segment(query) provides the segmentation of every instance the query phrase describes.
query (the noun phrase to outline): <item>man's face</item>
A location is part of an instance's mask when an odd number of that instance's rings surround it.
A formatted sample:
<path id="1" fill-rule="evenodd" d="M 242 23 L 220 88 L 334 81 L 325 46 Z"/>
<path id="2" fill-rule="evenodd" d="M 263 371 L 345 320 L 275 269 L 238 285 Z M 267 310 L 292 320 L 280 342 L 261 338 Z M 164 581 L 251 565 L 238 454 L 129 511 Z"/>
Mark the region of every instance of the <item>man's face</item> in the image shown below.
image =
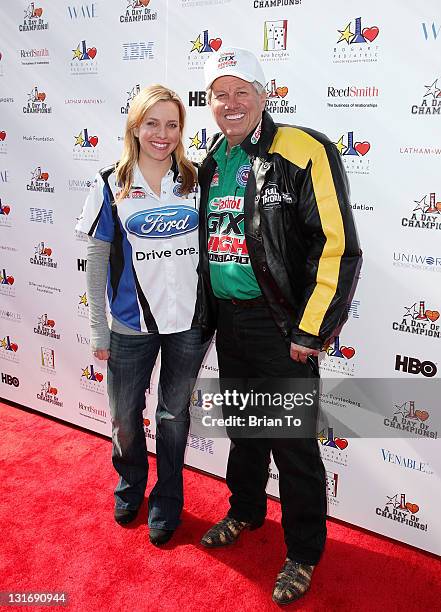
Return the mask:
<path id="1" fill-rule="evenodd" d="M 241 143 L 259 122 L 265 105 L 266 93 L 258 94 L 253 84 L 233 76 L 221 76 L 212 83 L 212 93 L 210 105 L 215 121 L 226 137 L 230 147 Z"/>

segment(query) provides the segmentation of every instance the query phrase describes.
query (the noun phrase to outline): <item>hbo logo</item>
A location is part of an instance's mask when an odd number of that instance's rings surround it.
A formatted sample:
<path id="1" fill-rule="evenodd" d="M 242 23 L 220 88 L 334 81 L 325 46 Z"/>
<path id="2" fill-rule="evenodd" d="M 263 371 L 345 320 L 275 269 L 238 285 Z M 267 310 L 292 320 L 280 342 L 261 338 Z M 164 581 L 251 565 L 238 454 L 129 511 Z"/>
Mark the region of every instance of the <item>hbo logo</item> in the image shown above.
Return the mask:
<path id="1" fill-rule="evenodd" d="M 432 377 L 436 375 L 437 371 L 437 367 L 433 362 L 429 361 L 424 361 L 422 362 L 418 359 L 405 356 L 396 355 L 395 370 L 399 371 L 400 370 L 407 373 L 412 374 L 421 374 L 426 377 Z"/>

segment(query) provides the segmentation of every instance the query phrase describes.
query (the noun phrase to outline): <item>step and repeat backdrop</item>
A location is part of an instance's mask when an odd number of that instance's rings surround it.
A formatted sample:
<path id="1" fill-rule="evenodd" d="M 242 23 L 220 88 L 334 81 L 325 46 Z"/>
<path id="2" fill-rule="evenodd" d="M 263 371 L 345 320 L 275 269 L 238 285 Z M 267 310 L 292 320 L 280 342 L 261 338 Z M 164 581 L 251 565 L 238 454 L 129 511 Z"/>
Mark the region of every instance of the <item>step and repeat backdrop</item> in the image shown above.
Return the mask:
<path id="1" fill-rule="evenodd" d="M 131 100 L 142 87 L 158 81 L 178 91 L 189 111 L 184 143 L 192 160 L 203 159 L 208 138 L 216 129 L 206 102 L 202 66 L 211 53 L 227 45 L 247 47 L 258 55 L 266 72 L 267 106 L 275 121 L 311 127 L 327 134 L 339 150 L 351 184 L 351 202 L 365 257 L 346 326 L 321 358 L 321 373 L 327 384 L 321 398 L 328 415 L 318 437 L 327 472 L 330 515 L 441 555 L 439 419 L 441 272 L 441 62 L 441 9 L 435 0 L 327 2 L 303 0 L 117 0 L 112 1 L 18 0 L 0 8 L 0 395 L 6 399 L 106 435 L 110 435 L 105 364 L 94 359 L 89 348 L 85 237 L 73 230 L 96 171 L 119 158 L 125 122 Z M 197 383 L 191 404 L 192 428 L 188 441 L 186 464 L 223 477 L 229 448 L 229 440 L 200 434 L 203 415 L 202 386 Z M 146 401 L 145 432 L 150 451 L 155 447 L 156 370 Z M 201 370 L 202 377 L 217 378 L 216 353 L 212 347 Z M 272 463 L 267 491 L 278 495 L 278 471 Z M 349 434 L 344 424 L 356 415 L 359 419 Z"/>

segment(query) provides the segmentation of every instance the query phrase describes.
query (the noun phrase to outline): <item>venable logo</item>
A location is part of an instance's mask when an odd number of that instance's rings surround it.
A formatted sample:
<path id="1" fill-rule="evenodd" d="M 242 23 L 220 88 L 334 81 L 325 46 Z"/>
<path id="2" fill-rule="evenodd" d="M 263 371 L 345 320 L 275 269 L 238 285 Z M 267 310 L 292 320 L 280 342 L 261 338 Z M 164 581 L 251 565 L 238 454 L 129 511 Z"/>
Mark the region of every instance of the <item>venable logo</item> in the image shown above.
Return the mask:
<path id="1" fill-rule="evenodd" d="M 334 49 L 334 53 L 333 62 L 338 63 L 369 62 L 374 62 L 378 61 L 378 46 L 377 42 L 380 32 L 380 28 L 376 25 L 363 26 L 362 17 L 358 17 L 350 21 L 341 29 L 337 29 L 338 35 Z"/>
<path id="2" fill-rule="evenodd" d="M 85 39 L 78 43 L 76 48 L 72 50 L 73 55 L 70 62 L 71 75 L 98 74 L 98 64 L 96 58 L 98 52 L 96 46 L 87 44 Z"/>
<path id="3" fill-rule="evenodd" d="M 60 401 L 58 397 L 58 389 L 51 384 L 50 381 L 46 381 L 41 385 L 41 389 L 39 393 L 35 396 L 40 400 L 55 406 L 62 407 L 64 403 Z"/>
<path id="4" fill-rule="evenodd" d="M 130 61 L 133 60 L 145 60 L 143 59 L 154 60 L 153 47 L 154 43 L 152 41 L 148 42 L 144 42 L 133 42 L 123 43 L 123 55 L 122 59 Z"/>
<path id="5" fill-rule="evenodd" d="M 435 115 L 439 116 L 441 113 L 441 89 L 438 85 L 438 80 L 441 80 L 441 79 L 436 78 L 433 83 L 429 85 L 425 85 L 426 90 L 420 103 L 412 105 L 411 110 L 411 115 Z"/>
<path id="6" fill-rule="evenodd" d="M 97 12 L 97 6 L 95 2 L 90 4 L 85 4 L 69 6 L 67 8 L 70 19 L 90 19 L 98 17 Z"/>
<path id="7" fill-rule="evenodd" d="M 392 324 L 392 330 L 407 333 L 416 334 L 428 337 L 440 338 L 440 326 L 436 322 L 440 316 L 439 310 L 426 309 L 424 300 L 421 300 L 417 306 L 417 301 L 408 307 L 404 307 L 405 312 L 402 317 L 401 322 L 395 320 Z"/>
<path id="8" fill-rule="evenodd" d="M 387 501 L 383 507 L 377 507 L 375 511 L 377 516 L 391 520 L 406 526 L 427 531 L 428 527 L 427 523 L 420 522 L 420 517 L 415 516 L 421 511 L 418 503 L 406 501 L 406 496 L 405 492 L 400 494 L 396 494 L 390 497 L 386 495 Z"/>
<path id="9" fill-rule="evenodd" d="M 382 448 L 381 451 L 382 457 L 384 462 L 399 466 L 404 468 L 431 475 L 433 474 L 433 471 L 428 463 L 414 458 L 404 456 L 394 452 L 387 449 Z"/>
<path id="10" fill-rule="evenodd" d="M 89 136 L 88 128 L 84 128 L 79 134 L 74 136 L 73 158 L 74 160 L 89 161 L 99 161 L 99 150 L 96 148 L 100 139 L 95 135 Z"/>
<path id="11" fill-rule="evenodd" d="M 142 238 L 163 239 L 185 234 L 196 230 L 198 226 L 198 212 L 193 208 L 186 206 L 166 206 L 148 210 L 141 211 L 130 216 L 127 220 L 125 226 L 128 232 Z"/>
<path id="12" fill-rule="evenodd" d="M 30 258 L 30 263 L 32 264 L 41 266 L 49 268 L 57 268 L 58 264 L 53 260 L 52 253 L 53 252 L 51 247 L 45 245 L 45 243 L 41 240 L 34 248 L 34 256 Z"/>
<path id="13" fill-rule="evenodd" d="M 23 31 L 47 30 L 49 26 L 48 22 L 44 20 L 43 16 L 43 10 L 42 6 L 36 6 L 36 2 L 31 2 L 24 11 L 25 12 L 23 24 L 19 24 L 19 31 L 25 32 Z"/>
<path id="14" fill-rule="evenodd" d="M 49 209 L 44 209 L 32 207 L 30 209 L 30 216 L 29 221 L 32 222 L 48 224 L 53 224 L 53 210 Z"/>
<path id="15" fill-rule="evenodd" d="M 437 366 L 433 362 L 426 360 L 421 362 L 419 359 L 412 357 L 396 355 L 395 362 L 395 371 L 402 371 L 409 374 L 416 375 L 420 374 L 426 377 L 434 377 L 437 373 Z"/>
<path id="16" fill-rule="evenodd" d="M 12 376 L 8 374 L 2 372 L 1 375 L 1 382 L 10 386 L 19 387 L 19 380 L 16 376 Z"/>
<path id="17" fill-rule="evenodd" d="M 276 85 L 276 79 L 272 79 L 266 84 L 265 88 L 267 93 L 266 110 L 271 113 L 292 114 L 296 112 L 296 105 L 290 105 L 289 101 L 287 97 L 289 91 L 286 85 Z"/>
<path id="18" fill-rule="evenodd" d="M 431 192 L 423 196 L 418 200 L 414 200 L 414 205 L 411 216 L 402 218 L 402 226 L 411 228 L 430 229 L 441 229 L 441 201 L 438 201 L 435 192 Z"/>
<path id="19" fill-rule="evenodd" d="M 47 114 L 52 112 L 52 107 L 48 106 L 46 99 L 46 93 L 38 90 L 37 86 L 34 86 L 30 93 L 28 94 L 28 98 L 27 105 L 23 107 L 23 113 L 28 114 Z"/>
<path id="20" fill-rule="evenodd" d="M 49 181 L 49 173 L 45 171 L 43 172 L 41 167 L 39 165 L 31 174 L 31 179 L 30 183 L 25 188 L 30 191 L 35 191 L 49 193 L 54 193 L 54 187 L 51 187 Z"/>
<path id="21" fill-rule="evenodd" d="M 147 21 L 152 21 L 156 20 L 158 16 L 157 11 L 155 11 L 148 5 L 154 4 L 153 0 L 130 0 L 126 0 L 126 7 L 125 14 L 121 15 L 119 19 L 120 23 L 127 23 Z"/>
<path id="22" fill-rule="evenodd" d="M 434 22 L 431 23 L 433 24 L 427 24 L 423 21 L 422 26 L 423 34 L 426 41 L 430 40 L 437 41 L 439 35 L 441 30 L 441 26 L 439 26 Z"/>
<path id="23" fill-rule="evenodd" d="M 140 91 L 140 84 L 136 84 L 130 90 L 126 92 L 128 97 L 126 102 L 124 106 L 123 107 L 122 105 L 120 110 L 121 114 L 128 114 L 129 108 L 130 108 L 130 104 L 135 97 Z"/>
<path id="24" fill-rule="evenodd" d="M 34 333 L 44 336 L 59 340 L 61 335 L 56 331 L 56 324 L 54 319 L 49 319 L 46 312 L 37 318 L 37 322 L 34 328 Z"/>
<path id="25" fill-rule="evenodd" d="M 368 140 L 360 141 L 355 140 L 353 131 L 349 131 L 346 136 L 344 133 L 335 144 L 339 152 L 343 159 L 345 167 L 348 173 L 359 174 L 369 174 L 369 158 L 367 156 L 371 148 L 371 144 Z"/>
<path id="26" fill-rule="evenodd" d="M 409 433 L 414 436 L 425 437 L 436 439 L 439 433 L 431 427 L 429 410 L 418 408 L 414 400 L 409 400 L 399 404 L 395 404 L 392 416 L 384 418 L 384 426 L 395 430 Z"/>

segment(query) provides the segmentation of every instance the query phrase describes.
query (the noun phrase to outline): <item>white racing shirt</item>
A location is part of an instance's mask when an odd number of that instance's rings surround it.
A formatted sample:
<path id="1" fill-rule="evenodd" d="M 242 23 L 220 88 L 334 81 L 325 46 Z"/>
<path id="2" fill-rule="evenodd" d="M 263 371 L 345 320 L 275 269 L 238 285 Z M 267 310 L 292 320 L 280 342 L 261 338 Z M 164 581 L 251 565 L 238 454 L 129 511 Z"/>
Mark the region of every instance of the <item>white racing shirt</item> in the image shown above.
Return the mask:
<path id="1" fill-rule="evenodd" d="M 171 169 L 162 179 L 160 197 L 153 192 L 136 165 L 131 189 L 127 198 L 115 204 L 115 199 L 119 190 L 116 184 L 114 168 L 102 169 L 96 177 L 76 226 L 77 230 L 104 241 L 112 243 L 108 274 L 107 289 L 111 314 L 120 323 L 136 331 L 145 332 L 174 333 L 190 329 L 195 311 L 197 281 L 199 188 L 184 197 L 180 196 L 180 181 L 176 170 Z"/>

